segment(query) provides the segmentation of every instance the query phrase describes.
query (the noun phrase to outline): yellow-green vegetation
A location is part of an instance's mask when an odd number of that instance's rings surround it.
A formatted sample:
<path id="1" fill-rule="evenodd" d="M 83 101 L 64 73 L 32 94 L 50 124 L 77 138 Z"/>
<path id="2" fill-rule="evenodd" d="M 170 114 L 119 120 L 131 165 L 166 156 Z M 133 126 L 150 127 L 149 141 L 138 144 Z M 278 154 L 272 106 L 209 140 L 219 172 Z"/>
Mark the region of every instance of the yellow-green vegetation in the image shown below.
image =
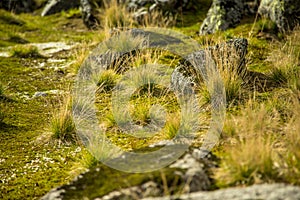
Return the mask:
<path id="1" fill-rule="evenodd" d="M 163 171 L 144 174 L 126 174 L 109 168 L 99 163 L 76 137 L 70 103 L 63 100 L 65 95 L 70 93 L 75 76 L 84 60 L 97 43 L 109 37 L 109 28 L 119 26 L 140 27 L 131 20 L 128 12 L 113 1 L 106 1 L 105 8 L 99 10 L 102 27 L 95 31 L 90 31 L 84 27 L 77 9 L 42 18 L 37 15 L 27 14 L 16 15 L 0 9 L 0 47 L 10 52 L 12 56 L 0 59 L 0 133 L 1 140 L 0 153 L 0 199 L 38 199 L 52 188 L 68 183 L 80 173 L 91 167 L 98 167 L 102 176 L 94 178 L 92 174 L 86 180 L 86 189 L 66 194 L 69 199 L 80 198 L 86 195 L 97 197 L 116 189 L 139 184 L 147 180 L 161 181 L 160 177 L 163 173 L 173 181 L 172 193 L 180 192 L 180 188 L 176 188 L 176 178 L 169 177 L 172 173 Z M 219 167 L 211 172 L 215 183 L 212 188 L 268 182 L 282 182 L 300 185 L 300 120 L 300 29 L 296 28 L 293 32 L 284 34 L 278 33 L 273 23 L 265 19 L 254 20 L 254 17 L 247 17 L 238 27 L 206 36 L 199 36 L 197 32 L 211 2 L 203 1 L 197 12 L 178 13 L 175 26 L 171 28 L 186 34 L 199 42 L 204 47 L 225 42 L 228 38 L 245 37 L 249 42 L 246 66 L 247 70 L 240 75 L 236 73 L 237 63 L 225 60 L 216 60 L 225 88 L 227 99 L 227 116 L 219 144 L 212 150 L 219 158 Z M 129 100 L 128 110 L 135 125 L 146 126 L 153 122 L 158 131 L 153 137 L 137 138 L 124 133 L 117 123 L 112 111 L 112 89 L 125 75 L 129 68 L 137 69 L 146 64 L 163 64 L 171 70 L 175 67 L 179 59 L 176 55 L 151 49 L 116 61 L 114 66 L 94 78 L 98 86 L 95 103 L 100 126 L 104 129 L 109 139 L 124 150 L 144 151 L 148 145 L 161 140 L 174 138 L 180 127 L 181 119 L 179 102 L 173 92 L 168 89 L 152 83 L 156 81 L 153 77 L 140 74 L 131 79 L 134 86 L 146 83 L 134 91 Z M 74 49 L 54 54 L 50 59 L 63 60 L 67 67 L 62 71 L 51 69 L 49 58 L 41 56 L 35 47 L 21 44 L 60 41 L 68 43 L 81 43 Z M 201 107 L 205 111 L 199 118 L 206 120 L 196 135 L 195 147 L 201 145 L 201 140 L 209 124 L 210 114 L 210 95 L 206 87 L 200 83 L 197 89 Z M 122 44 L 109 43 L 120 51 L 138 47 L 144 41 L 140 38 L 132 38 L 124 37 Z M 162 20 L 159 12 L 155 21 L 144 21 L 142 26 L 166 26 L 171 24 Z M 36 91 L 49 91 L 47 90 L 60 89 L 64 95 L 50 95 L 32 98 Z M 150 108 L 155 104 L 161 105 L 166 111 Z M 119 34 L 120 40 L 125 35 Z"/>
<path id="2" fill-rule="evenodd" d="M 65 101 L 58 110 L 55 111 L 52 117 L 51 124 L 51 130 L 53 133 L 55 138 L 60 139 L 63 141 L 76 141 L 76 129 L 73 118 L 72 117 L 72 106 L 70 98 L 67 98 Z"/>
<path id="3" fill-rule="evenodd" d="M 104 24 L 103 23 L 104 27 L 114 28 L 115 27 L 130 27 L 133 23 L 133 21 L 131 17 L 124 4 L 119 4 L 117 0 L 104 0 L 103 3 L 104 3 L 104 7 L 103 9 L 99 9 L 99 16 Z"/>
<path id="4" fill-rule="evenodd" d="M 13 49 L 9 50 L 11 51 L 11 55 L 12 57 L 27 58 L 34 58 L 43 57 L 39 52 L 37 47 L 35 46 L 23 46 L 17 45 L 11 48 Z"/>
<path id="5" fill-rule="evenodd" d="M 0 96 L 4 95 L 4 87 L 3 83 L 0 82 Z"/>

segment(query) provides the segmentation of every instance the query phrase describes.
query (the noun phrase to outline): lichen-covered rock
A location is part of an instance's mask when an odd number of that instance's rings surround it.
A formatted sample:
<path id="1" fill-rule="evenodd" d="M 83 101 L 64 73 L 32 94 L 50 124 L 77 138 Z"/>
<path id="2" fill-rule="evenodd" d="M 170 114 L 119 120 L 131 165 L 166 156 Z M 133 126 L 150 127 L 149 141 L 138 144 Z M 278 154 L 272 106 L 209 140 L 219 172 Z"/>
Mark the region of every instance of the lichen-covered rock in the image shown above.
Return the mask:
<path id="1" fill-rule="evenodd" d="M 165 197 L 151 198 L 146 198 L 142 200 L 168 200 L 172 199 L 189 200 L 221 200 L 219 199 L 226 200 L 248 200 L 252 199 L 259 200 L 257 199 L 270 200 L 283 200 L 281 199 L 290 200 L 300 200 L 300 188 L 295 186 L 280 184 L 264 184 L 260 185 L 255 185 L 247 187 L 241 188 L 231 188 L 225 189 L 209 192 L 198 192 L 171 197 L 169 196 Z"/>
<path id="2" fill-rule="evenodd" d="M 197 149 L 191 149 L 171 165 L 161 170 L 146 174 L 140 174 L 142 181 L 140 184 L 128 187 L 113 189 L 104 195 L 103 194 L 99 195 L 104 188 L 113 184 L 116 178 L 123 179 L 118 182 L 125 181 L 127 186 L 135 183 L 129 182 L 135 179 L 130 174 L 122 172 L 117 172 L 104 166 L 94 168 L 85 173 L 80 175 L 73 181 L 67 185 L 66 185 L 53 189 L 40 200 L 82 199 L 107 200 L 123 200 L 140 199 L 150 197 L 157 197 L 162 196 L 166 191 L 167 187 L 169 193 L 173 194 L 178 192 L 183 193 L 189 193 L 197 191 L 209 190 L 212 183 L 208 171 L 213 167 L 218 166 L 211 153 L 204 158 L 200 157 L 201 150 Z M 165 144 L 158 145 L 170 145 L 176 147 L 176 144 Z M 158 161 L 165 159 L 157 157 Z M 123 159 L 121 155 L 117 160 Z M 117 174 L 108 174 L 106 173 L 119 173 Z M 107 177 L 111 175 L 111 180 Z M 152 149 L 157 147 L 148 147 Z"/>
<path id="3" fill-rule="evenodd" d="M 259 7 L 258 11 L 260 15 L 264 16 L 275 22 L 277 26 L 280 31 L 286 31 L 291 30 L 298 24 L 299 24 L 300 20 L 299 15 L 300 17 L 300 0 L 262 0 Z"/>
<path id="4" fill-rule="evenodd" d="M 235 27 L 240 21 L 242 18 L 244 11 L 244 4 L 243 0 L 213 0 L 212 6 L 210 8 L 207 14 L 206 18 L 203 22 L 200 28 L 200 34 L 202 35 L 207 34 L 211 34 L 219 30 L 225 30 L 231 27 Z"/>
<path id="5" fill-rule="evenodd" d="M 98 27 L 100 23 L 98 19 L 94 16 L 93 12 L 93 8 L 89 0 L 80 0 L 81 9 L 82 17 L 84 23 L 86 27 L 90 29 L 94 29 Z"/>

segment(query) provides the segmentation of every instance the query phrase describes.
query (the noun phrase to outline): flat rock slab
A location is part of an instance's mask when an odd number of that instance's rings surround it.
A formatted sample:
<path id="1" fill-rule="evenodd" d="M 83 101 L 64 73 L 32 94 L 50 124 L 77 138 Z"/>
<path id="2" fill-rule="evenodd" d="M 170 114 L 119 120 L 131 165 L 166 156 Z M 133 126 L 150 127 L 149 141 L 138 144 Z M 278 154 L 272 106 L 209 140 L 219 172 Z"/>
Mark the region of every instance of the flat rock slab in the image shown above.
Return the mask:
<path id="1" fill-rule="evenodd" d="M 300 200 L 300 187 L 293 186 L 282 184 L 264 184 L 260 185 L 255 185 L 243 188 L 231 188 L 225 189 L 209 192 L 197 192 L 183 195 L 179 196 L 151 198 L 146 198 L 142 200 L 169 200 L 173 199 L 180 200 L 221 200 L 219 199 L 226 200 L 284 200 Z"/>
<path id="2" fill-rule="evenodd" d="M 72 49 L 78 44 L 67 44 L 63 42 L 49 42 L 45 43 L 34 43 L 24 44 L 24 46 L 36 46 L 39 52 L 40 53 L 45 56 L 51 56 L 56 53 L 63 51 L 67 51 Z M 6 47 L 8 48 L 4 48 L 0 49 L 0 57 L 10 57 L 10 53 L 9 52 L 12 47 Z"/>

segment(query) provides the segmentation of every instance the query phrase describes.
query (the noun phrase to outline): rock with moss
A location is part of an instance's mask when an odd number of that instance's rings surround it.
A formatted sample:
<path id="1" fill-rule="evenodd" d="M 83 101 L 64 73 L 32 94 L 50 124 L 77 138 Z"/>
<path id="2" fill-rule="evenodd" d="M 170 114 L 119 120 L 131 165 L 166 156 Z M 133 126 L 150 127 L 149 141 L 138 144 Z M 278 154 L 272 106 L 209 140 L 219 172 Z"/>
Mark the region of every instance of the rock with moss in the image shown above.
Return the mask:
<path id="1" fill-rule="evenodd" d="M 232 27 L 235 27 L 239 23 L 242 18 L 244 11 L 244 1 L 242 0 L 213 0 L 213 2 L 207 14 L 207 16 L 203 22 L 200 28 L 200 34 L 202 35 L 215 33 L 215 32 L 220 30 L 222 31 Z"/>
<path id="2" fill-rule="evenodd" d="M 283 32 L 286 31 L 291 30 L 298 24 L 299 24 L 300 20 L 299 15 L 300 17 L 300 0 L 262 0 L 261 2 L 258 10 L 259 14 L 263 16 L 268 18 L 274 22 L 275 22 L 279 30 Z"/>
<path id="3" fill-rule="evenodd" d="M 201 153 L 199 149 L 191 149 L 175 162 L 161 170 L 154 171 L 150 173 L 134 174 L 126 173 L 111 169 L 105 166 L 97 166 L 91 169 L 87 172 L 78 176 L 74 181 L 66 185 L 53 189 L 42 198 L 42 200 L 76 199 L 114 200 L 140 199 L 150 197 L 158 197 L 163 195 L 167 189 L 170 194 L 185 193 L 189 193 L 199 191 L 205 191 L 210 189 L 212 185 L 211 179 L 209 176 L 209 169 L 217 166 L 217 162 L 212 154 L 208 154 L 207 157 L 203 158 L 199 156 Z M 122 154 L 119 158 L 116 158 L 118 162 L 123 160 L 127 161 Z M 176 148 L 176 144 L 168 144 L 172 145 Z M 157 147 L 148 147 L 152 149 Z M 165 158 L 156 158 L 159 160 Z"/>

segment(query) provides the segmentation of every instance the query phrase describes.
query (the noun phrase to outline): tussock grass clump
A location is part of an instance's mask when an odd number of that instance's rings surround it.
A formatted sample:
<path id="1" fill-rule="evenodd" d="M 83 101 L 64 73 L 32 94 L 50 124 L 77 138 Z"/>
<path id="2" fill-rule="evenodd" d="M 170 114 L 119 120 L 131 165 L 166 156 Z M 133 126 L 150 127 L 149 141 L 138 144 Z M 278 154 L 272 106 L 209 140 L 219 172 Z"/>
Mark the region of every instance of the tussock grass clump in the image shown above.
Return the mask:
<path id="1" fill-rule="evenodd" d="M 51 122 L 51 129 L 53 133 L 54 138 L 61 139 L 59 140 L 65 141 L 69 141 L 73 142 L 76 141 L 76 130 L 72 115 L 71 98 L 67 98 L 67 100 L 61 105 L 60 109 L 56 110 L 53 115 Z"/>
<path id="2" fill-rule="evenodd" d="M 44 56 L 40 54 L 37 47 L 36 46 L 28 45 L 15 45 L 10 51 L 12 57 L 25 58 L 39 58 L 44 57 Z"/>
<path id="3" fill-rule="evenodd" d="M 243 101 L 248 98 L 249 94 L 249 88 L 247 84 L 248 80 L 247 73 L 247 67 L 242 64 L 244 58 L 240 58 L 239 52 L 232 46 L 221 41 L 217 42 L 222 45 L 218 48 L 214 49 L 207 53 L 206 57 L 214 60 L 214 62 L 207 60 L 206 67 L 205 71 L 207 71 L 208 83 L 200 83 L 200 91 L 203 97 L 204 103 L 210 103 L 211 99 L 210 92 L 211 92 L 221 86 L 219 79 L 222 79 L 222 84 L 225 88 L 226 100 L 229 107 Z M 206 46 L 210 46 L 208 43 Z M 198 79 L 202 81 L 202 78 Z"/>
<path id="4" fill-rule="evenodd" d="M 177 15 L 173 15 L 168 17 L 164 15 L 162 11 L 160 11 L 154 10 L 149 13 L 138 19 L 139 24 L 145 27 L 163 27 L 163 28 L 175 26 L 176 25 Z M 134 16 L 133 16 L 133 17 L 137 18 Z"/>
<path id="5" fill-rule="evenodd" d="M 98 91 L 102 91 L 107 92 L 113 89 L 116 84 L 117 81 L 119 77 L 119 75 L 114 72 L 116 71 L 110 70 L 109 70 L 102 71 L 97 80 Z"/>
<path id="6" fill-rule="evenodd" d="M 104 9 L 99 12 L 100 14 L 100 18 L 106 28 L 121 27 L 132 27 L 133 21 L 131 15 L 127 10 L 125 5 L 122 3 L 118 3 L 118 1 L 116 0 L 105 0 L 104 2 L 103 0 L 104 8 Z"/>
<path id="7" fill-rule="evenodd" d="M 178 133 L 180 126 L 180 117 L 178 115 L 174 114 L 173 115 L 169 115 L 168 118 L 167 122 L 164 128 L 164 135 L 165 135 L 167 139 L 171 139 L 175 137 Z"/>
<path id="8" fill-rule="evenodd" d="M 81 48 L 75 50 L 71 57 L 73 61 L 71 65 L 71 69 L 73 73 L 77 74 L 81 66 L 82 65 L 89 54 L 90 52 L 90 50 L 87 44 L 85 43 L 84 42 L 81 46 Z"/>
<path id="9" fill-rule="evenodd" d="M 272 63 L 272 67 L 270 70 L 269 74 L 272 80 L 280 86 L 282 87 L 286 87 L 299 90 L 300 88 L 300 80 L 299 82 L 300 74 L 300 69 L 299 65 L 300 59 L 300 29 L 298 26 L 291 34 L 287 36 L 285 44 L 279 44 L 278 48 L 275 47 L 268 57 L 268 61 Z"/>
<path id="10" fill-rule="evenodd" d="M 231 116 L 227 119 L 222 137 L 225 141 L 224 148 L 224 156 L 221 161 L 221 167 L 216 172 L 217 186 L 222 187 L 227 185 L 246 184 L 251 184 L 263 182 L 270 182 L 280 180 L 280 177 L 275 165 L 278 160 L 276 156 L 276 152 L 274 146 L 275 142 L 280 136 L 280 120 L 276 111 L 270 112 L 266 109 L 264 105 L 260 105 L 250 102 L 246 107 L 242 109 L 241 114 L 237 116 Z"/>
<path id="11" fill-rule="evenodd" d="M 282 175 L 284 180 L 290 183 L 299 185 L 300 183 L 300 136 L 299 132 L 300 128 L 300 98 L 295 95 L 294 96 L 294 101 L 292 106 L 294 111 L 290 116 L 290 118 L 284 130 L 285 137 L 284 140 L 284 144 L 286 148 L 284 152 L 281 153 L 281 157 L 282 159 L 280 163 L 279 161 L 279 164 L 281 171 L 280 171 Z"/>

